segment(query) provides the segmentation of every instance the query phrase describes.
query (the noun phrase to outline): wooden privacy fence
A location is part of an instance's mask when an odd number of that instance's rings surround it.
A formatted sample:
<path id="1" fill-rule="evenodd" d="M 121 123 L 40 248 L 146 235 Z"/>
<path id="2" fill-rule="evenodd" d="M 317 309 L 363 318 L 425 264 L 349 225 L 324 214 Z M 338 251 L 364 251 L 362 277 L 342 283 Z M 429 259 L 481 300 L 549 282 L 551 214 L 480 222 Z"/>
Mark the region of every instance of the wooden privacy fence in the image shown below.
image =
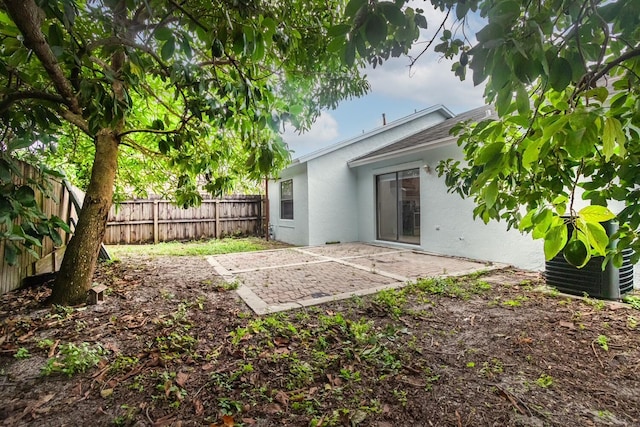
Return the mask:
<path id="1" fill-rule="evenodd" d="M 19 256 L 18 261 L 14 266 L 10 266 L 4 262 L 4 241 L 0 241 L 0 294 L 19 288 L 24 278 L 29 276 L 57 271 L 60 267 L 66 246 L 56 247 L 50 238 L 45 238 L 42 243 L 42 247 L 32 247 L 41 258 L 37 259 L 25 251 Z M 14 177 L 16 184 L 28 183 L 29 179 L 44 183 L 44 187 L 50 189 L 48 196 L 37 188 L 33 187 L 36 201 L 42 210 L 48 217 L 56 215 L 69 224 L 73 232 L 77 219 L 79 206 L 75 200 L 74 189 L 67 183 L 50 177 L 44 178 L 37 168 L 23 162 L 19 162 L 22 178 Z M 66 245 L 71 236 L 59 229 L 63 241 Z"/>
<path id="2" fill-rule="evenodd" d="M 137 244 L 181 240 L 194 240 L 208 238 L 218 238 L 231 235 L 261 235 L 264 222 L 264 199 L 258 195 L 236 195 L 217 199 L 205 199 L 199 207 L 183 208 L 176 206 L 165 200 L 136 200 L 123 202 L 111 209 L 104 240 L 104 244 Z"/>

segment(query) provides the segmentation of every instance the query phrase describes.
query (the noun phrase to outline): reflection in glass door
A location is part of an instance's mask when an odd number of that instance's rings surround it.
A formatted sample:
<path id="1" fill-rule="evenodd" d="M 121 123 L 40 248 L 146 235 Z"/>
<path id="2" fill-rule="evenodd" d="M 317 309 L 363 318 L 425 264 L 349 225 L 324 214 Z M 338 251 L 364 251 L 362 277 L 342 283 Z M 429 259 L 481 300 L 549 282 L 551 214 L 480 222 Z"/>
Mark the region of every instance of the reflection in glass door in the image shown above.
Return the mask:
<path id="1" fill-rule="evenodd" d="M 377 236 L 378 240 L 384 240 L 415 244 L 420 244 L 420 187 L 419 168 L 403 171 L 380 175 L 376 176 L 377 198 Z"/>

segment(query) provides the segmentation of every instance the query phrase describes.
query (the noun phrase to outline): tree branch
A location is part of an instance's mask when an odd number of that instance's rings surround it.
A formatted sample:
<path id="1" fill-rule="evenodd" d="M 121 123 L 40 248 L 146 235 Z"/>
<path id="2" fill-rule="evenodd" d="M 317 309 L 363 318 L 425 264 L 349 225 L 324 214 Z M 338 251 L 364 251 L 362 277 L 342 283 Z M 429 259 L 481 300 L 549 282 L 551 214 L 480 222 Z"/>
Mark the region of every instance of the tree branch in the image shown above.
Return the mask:
<path id="1" fill-rule="evenodd" d="M 97 47 L 102 46 L 108 47 L 117 46 L 125 46 L 137 49 L 142 51 L 148 54 L 153 57 L 155 61 L 159 64 L 165 73 L 166 74 L 167 67 L 158 54 L 148 47 L 137 43 L 114 36 L 104 39 L 97 40 L 87 45 L 87 51 L 90 52 Z"/>
<path id="2" fill-rule="evenodd" d="M 590 81 L 597 81 L 615 67 L 632 58 L 640 55 L 640 47 L 631 50 L 621 55 L 617 58 L 606 64 L 604 68 L 595 74 Z"/>
<path id="3" fill-rule="evenodd" d="M 34 0 L 4 0 L 6 9 L 23 36 L 25 45 L 32 49 L 40 61 L 51 80 L 56 90 L 62 97 L 68 101 L 70 110 L 76 114 L 81 114 L 81 109 L 71 84 L 65 76 L 41 29 L 41 24 L 44 17 L 44 13 L 36 4 Z"/>
<path id="4" fill-rule="evenodd" d="M 4 113 L 4 112 L 10 108 L 12 104 L 18 101 L 25 99 L 37 99 L 45 101 L 52 102 L 59 104 L 63 104 L 67 106 L 67 107 L 71 107 L 71 103 L 67 100 L 59 95 L 51 94 L 46 92 L 32 91 L 22 91 L 20 92 L 14 92 L 9 94 L 0 101 L 0 114 Z"/>
<path id="5" fill-rule="evenodd" d="M 143 133 L 162 134 L 166 135 L 167 134 L 176 134 L 180 132 L 179 130 L 169 130 L 169 131 L 153 129 L 132 129 L 119 133 L 117 137 L 121 137 L 134 133 Z"/>
<path id="6" fill-rule="evenodd" d="M 180 5 L 178 4 L 173 0 L 169 0 L 169 4 L 170 3 L 179 10 L 183 13 L 189 18 L 197 25 L 206 31 L 210 31 L 210 29 L 200 22 L 196 17 L 191 14 Z"/>
<path id="7" fill-rule="evenodd" d="M 428 43 L 426 47 L 414 58 L 412 58 L 409 68 L 412 68 L 416 63 L 422 55 L 426 53 L 434 42 L 436 40 L 435 39 L 443 28 L 451 12 L 451 8 L 449 8 L 446 15 L 442 21 L 439 27 L 436 31 L 432 38 Z"/>
<path id="8" fill-rule="evenodd" d="M 77 127 L 87 135 L 92 138 L 96 136 L 90 132 L 88 124 L 83 117 L 65 109 L 61 113 L 62 117 L 67 121 Z"/>

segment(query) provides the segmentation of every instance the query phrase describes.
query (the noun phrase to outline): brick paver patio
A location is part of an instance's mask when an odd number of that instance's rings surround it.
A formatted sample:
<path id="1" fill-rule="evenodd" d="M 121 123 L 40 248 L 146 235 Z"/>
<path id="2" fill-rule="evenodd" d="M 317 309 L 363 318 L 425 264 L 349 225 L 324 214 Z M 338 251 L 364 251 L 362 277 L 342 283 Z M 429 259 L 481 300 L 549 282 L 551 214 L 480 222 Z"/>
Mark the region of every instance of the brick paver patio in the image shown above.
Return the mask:
<path id="1" fill-rule="evenodd" d="M 260 314 L 319 304 L 324 302 L 373 293 L 383 289 L 396 288 L 421 277 L 448 276 L 464 275 L 477 271 L 501 268 L 505 266 L 452 257 L 446 257 L 408 249 L 401 249 L 362 243 L 348 243 L 315 247 L 293 248 L 212 256 L 207 257 L 208 261 L 227 282 L 239 282 L 238 293 L 255 312 Z"/>

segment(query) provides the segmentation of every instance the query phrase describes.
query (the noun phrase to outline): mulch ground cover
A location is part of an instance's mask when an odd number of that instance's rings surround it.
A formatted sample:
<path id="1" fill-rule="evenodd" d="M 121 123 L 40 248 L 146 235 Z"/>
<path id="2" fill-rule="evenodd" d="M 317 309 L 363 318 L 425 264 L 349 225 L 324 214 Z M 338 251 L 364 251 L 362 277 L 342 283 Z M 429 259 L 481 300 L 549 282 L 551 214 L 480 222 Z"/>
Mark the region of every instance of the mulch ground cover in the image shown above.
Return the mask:
<path id="1" fill-rule="evenodd" d="M 171 426 L 557 426 L 640 426 L 640 312 L 625 305 L 541 292 L 538 275 L 509 269 L 457 279 L 423 279 L 405 288 L 277 314 L 258 316 L 252 313 L 201 257 L 136 257 L 100 266 L 94 280 L 110 288 L 103 305 L 64 307 L 45 305 L 50 290 L 45 286 L 13 292 L 0 297 L 0 418 L 2 425 L 59 426 Z"/>

